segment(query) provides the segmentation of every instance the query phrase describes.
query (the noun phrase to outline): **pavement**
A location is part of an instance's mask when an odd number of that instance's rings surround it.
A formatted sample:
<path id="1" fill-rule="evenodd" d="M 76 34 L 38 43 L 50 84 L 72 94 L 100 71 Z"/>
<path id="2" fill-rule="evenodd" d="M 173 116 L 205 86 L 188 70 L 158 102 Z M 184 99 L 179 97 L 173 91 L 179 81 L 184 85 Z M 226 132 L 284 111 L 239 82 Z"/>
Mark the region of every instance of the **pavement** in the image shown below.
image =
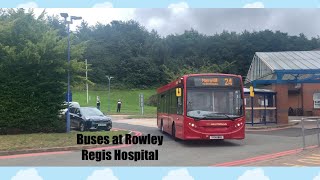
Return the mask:
<path id="1" fill-rule="evenodd" d="M 125 124 L 136 125 L 148 127 L 152 127 L 155 128 L 157 127 L 157 123 L 155 118 L 147 118 L 145 119 L 123 119 L 114 121 L 114 122 L 119 123 Z"/>
<path id="2" fill-rule="evenodd" d="M 96 145 L 78 145 L 72 146 L 54 147 L 47 148 L 29 149 L 24 149 L 12 151 L 0 151 L 0 160 L 1 158 L 2 157 L 12 155 L 17 155 L 22 154 L 20 155 L 27 154 L 38 154 L 49 153 L 49 155 L 52 151 L 53 155 L 56 152 L 64 152 L 68 151 L 68 152 L 85 149 L 105 148 L 107 148 L 111 146 L 117 146 L 110 144 L 104 145 L 98 144 L 94 144 Z M 140 132 L 135 132 L 129 131 L 128 133 L 133 135 L 136 136 L 140 135 Z M 112 131 L 124 130 L 126 129 L 121 129 L 113 128 Z"/>
<path id="3" fill-rule="evenodd" d="M 313 147 L 305 150 L 299 149 L 297 153 L 292 154 L 279 157 L 271 158 L 267 160 L 256 161 L 256 162 L 244 164 L 243 166 L 280 166 L 301 167 L 320 166 L 320 149 L 317 145 Z"/>
<path id="4" fill-rule="evenodd" d="M 137 151 L 146 150 L 150 151 L 159 150 L 159 159 L 156 161 L 131 161 L 127 160 L 117 161 L 118 160 L 91 161 L 81 160 L 82 155 L 80 151 L 66 151 L 42 153 L 23 154 L 18 156 L 0 156 L 0 166 L 95 166 L 99 165 L 108 166 L 317 166 L 320 161 L 320 152 L 318 147 L 314 147 L 317 143 L 316 131 L 314 122 L 309 122 L 306 125 L 306 145 L 310 148 L 306 150 L 301 150 L 302 144 L 301 129 L 299 125 L 291 126 L 286 128 L 274 129 L 266 129 L 258 131 L 252 130 L 246 130 L 246 140 L 226 140 L 221 142 L 205 141 L 192 141 L 188 142 L 180 141 L 174 141 L 168 134 L 162 134 L 156 126 L 156 119 L 122 119 L 125 117 L 119 116 L 114 119 L 114 127 L 121 129 L 129 129 L 142 134 L 161 135 L 165 138 L 163 146 L 151 145 L 136 145 L 101 148 L 95 148 L 90 150 L 96 151 L 100 150 L 111 151 L 115 149 L 120 149 L 123 151 Z"/>

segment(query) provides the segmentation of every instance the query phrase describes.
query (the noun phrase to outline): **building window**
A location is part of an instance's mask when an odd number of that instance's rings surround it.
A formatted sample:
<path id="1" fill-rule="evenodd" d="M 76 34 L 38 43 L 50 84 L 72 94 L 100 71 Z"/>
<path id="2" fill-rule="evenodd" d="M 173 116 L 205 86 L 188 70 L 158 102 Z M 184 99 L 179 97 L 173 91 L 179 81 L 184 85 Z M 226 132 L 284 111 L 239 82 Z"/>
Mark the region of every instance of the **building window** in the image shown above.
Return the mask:
<path id="1" fill-rule="evenodd" d="M 313 96 L 314 105 L 314 109 L 320 109 L 320 92 L 316 92 L 318 93 L 314 93 Z"/>

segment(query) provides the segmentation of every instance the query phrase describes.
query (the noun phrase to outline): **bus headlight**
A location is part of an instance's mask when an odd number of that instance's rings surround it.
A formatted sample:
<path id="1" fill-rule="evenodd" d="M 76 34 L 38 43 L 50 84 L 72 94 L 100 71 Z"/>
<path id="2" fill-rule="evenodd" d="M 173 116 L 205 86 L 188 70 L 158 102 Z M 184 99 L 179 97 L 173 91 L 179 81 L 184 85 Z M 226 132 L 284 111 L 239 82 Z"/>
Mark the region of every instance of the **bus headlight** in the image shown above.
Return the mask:
<path id="1" fill-rule="evenodd" d="M 196 127 L 196 125 L 192 123 L 190 123 L 188 124 L 192 127 Z"/>
<path id="2" fill-rule="evenodd" d="M 240 123 L 235 124 L 235 128 L 237 128 L 241 126 L 242 124 L 242 122 Z"/>

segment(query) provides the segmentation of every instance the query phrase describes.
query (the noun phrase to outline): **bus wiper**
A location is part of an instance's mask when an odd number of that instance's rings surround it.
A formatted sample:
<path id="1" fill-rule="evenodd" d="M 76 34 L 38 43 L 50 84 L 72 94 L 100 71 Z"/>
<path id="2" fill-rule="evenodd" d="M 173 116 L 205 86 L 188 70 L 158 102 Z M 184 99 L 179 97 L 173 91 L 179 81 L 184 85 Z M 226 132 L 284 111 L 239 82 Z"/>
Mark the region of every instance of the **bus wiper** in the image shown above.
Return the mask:
<path id="1" fill-rule="evenodd" d="M 224 113 L 211 113 L 214 114 L 219 114 L 220 116 L 220 114 L 225 116 L 226 117 L 231 120 L 235 120 L 235 118 L 233 118 L 228 115 Z M 210 115 L 211 115 L 211 114 L 210 113 Z M 208 116 L 207 115 L 207 117 L 208 117 Z"/>
<path id="2" fill-rule="evenodd" d="M 228 115 L 224 113 L 219 113 L 225 116 L 229 119 L 231 120 L 235 120 L 235 118 L 233 118 Z"/>
<path id="3" fill-rule="evenodd" d="M 235 118 L 233 118 L 226 114 L 222 114 L 224 115 L 231 120 L 235 120 Z"/>
<path id="4" fill-rule="evenodd" d="M 194 120 L 198 121 L 201 120 L 207 119 L 207 117 L 191 117 L 195 119 Z"/>

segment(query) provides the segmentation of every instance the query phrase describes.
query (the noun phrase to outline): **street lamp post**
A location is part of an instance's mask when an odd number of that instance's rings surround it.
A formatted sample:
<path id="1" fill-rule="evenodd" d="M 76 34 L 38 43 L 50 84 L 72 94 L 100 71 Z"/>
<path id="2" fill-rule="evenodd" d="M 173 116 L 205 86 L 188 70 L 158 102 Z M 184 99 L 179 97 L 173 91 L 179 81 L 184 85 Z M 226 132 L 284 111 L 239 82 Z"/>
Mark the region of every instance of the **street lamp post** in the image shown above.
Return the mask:
<path id="1" fill-rule="evenodd" d="M 78 20 L 82 19 L 82 17 L 72 16 L 70 16 L 70 21 L 67 21 L 68 15 L 69 17 L 68 13 L 60 13 L 60 15 L 64 18 L 66 25 L 67 23 L 68 40 L 68 77 L 67 98 L 67 107 L 68 105 L 67 115 L 66 130 L 68 134 L 70 131 L 70 112 L 69 114 L 70 106 L 70 73 L 70 24 L 74 23 L 73 22 L 73 20 Z"/>
<path id="2" fill-rule="evenodd" d="M 86 67 L 86 84 L 87 98 L 87 105 L 89 101 L 88 94 L 88 78 L 87 71 L 88 73 L 87 63 L 87 59 L 85 59 Z"/>
<path id="3" fill-rule="evenodd" d="M 109 86 L 108 90 L 109 88 L 108 99 L 108 112 L 110 112 L 110 82 L 112 78 L 115 78 L 110 76 L 105 76 L 108 78 L 109 82 Z"/>

